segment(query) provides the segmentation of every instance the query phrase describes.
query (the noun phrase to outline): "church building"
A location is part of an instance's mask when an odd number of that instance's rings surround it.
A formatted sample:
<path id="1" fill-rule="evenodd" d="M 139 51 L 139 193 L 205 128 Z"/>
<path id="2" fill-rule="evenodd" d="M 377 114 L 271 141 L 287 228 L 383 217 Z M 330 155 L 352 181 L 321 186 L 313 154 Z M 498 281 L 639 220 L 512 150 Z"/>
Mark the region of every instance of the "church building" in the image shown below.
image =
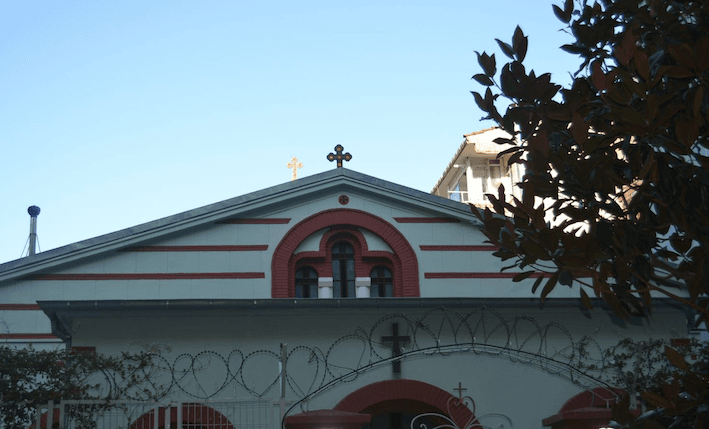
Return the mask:
<path id="1" fill-rule="evenodd" d="M 685 312 L 658 300 L 651 319 L 622 321 L 599 302 L 592 311 L 582 309 L 577 289 L 559 285 L 543 304 L 530 290 L 540 272 L 520 282 L 511 281 L 518 272 L 501 270 L 505 264 L 496 258 L 467 202 L 478 200 L 488 187 L 505 180 L 519 180 L 521 172 L 492 156 L 483 144 L 469 144 L 469 135 L 436 188 L 446 192 L 425 193 L 341 167 L 349 157 L 339 145 L 331 156 L 338 168 L 0 265 L 0 317 L 6 326 L 0 341 L 41 346 L 41 342 L 58 342 L 75 349 L 110 354 L 145 351 L 155 354 L 156 381 L 168 391 L 160 403 L 140 404 L 108 426 L 140 429 L 175 428 L 268 429 L 305 427 L 395 429 L 431 427 L 444 422 L 461 429 L 477 427 L 601 427 L 610 420 L 610 407 L 618 395 L 602 382 L 603 350 L 622 339 L 673 338 L 688 335 Z M 584 369 L 593 364 L 602 369 L 593 372 Z"/>

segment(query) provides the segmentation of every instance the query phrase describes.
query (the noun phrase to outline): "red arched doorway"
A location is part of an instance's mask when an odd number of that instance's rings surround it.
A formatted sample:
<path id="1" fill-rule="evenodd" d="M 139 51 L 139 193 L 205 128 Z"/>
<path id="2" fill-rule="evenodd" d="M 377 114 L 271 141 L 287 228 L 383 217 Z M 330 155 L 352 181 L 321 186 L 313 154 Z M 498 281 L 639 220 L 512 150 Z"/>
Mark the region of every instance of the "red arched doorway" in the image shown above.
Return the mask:
<path id="1" fill-rule="evenodd" d="M 235 429 L 228 418 L 213 408 L 203 404 L 197 403 L 182 403 L 182 429 Z M 158 408 L 158 424 L 157 428 L 154 427 L 155 419 L 155 409 L 145 413 L 132 424 L 129 429 L 165 429 L 166 411 L 165 407 Z M 170 429 L 177 429 L 177 407 L 170 407 Z"/>
<path id="2" fill-rule="evenodd" d="M 414 380 L 388 380 L 375 383 L 365 386 L 351 393 L 344 398 L 335 406 L 333 410 L 367 414 L 372 415 L 372 429 L 386 428 L 397 429 L 408 429 L 411 421 L 415 416 L 425 413 L 435 413 L 448 416 L 454 420 L 459 428 L 463 428 L 474 419 L 473 412 L 467 407 L 462 405 L 456 406 L 457 398 L 446 391 L 427 383 Z M 441 423 L 433 419 L 432 424 L 427 427 L 434 427 Z"/>

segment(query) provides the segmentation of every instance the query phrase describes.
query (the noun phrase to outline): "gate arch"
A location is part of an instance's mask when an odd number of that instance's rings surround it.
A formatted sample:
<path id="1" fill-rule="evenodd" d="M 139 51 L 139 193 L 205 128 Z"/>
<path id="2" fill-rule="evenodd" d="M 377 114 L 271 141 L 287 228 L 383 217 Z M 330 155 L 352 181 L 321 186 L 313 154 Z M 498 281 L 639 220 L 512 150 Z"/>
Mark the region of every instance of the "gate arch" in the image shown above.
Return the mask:
<path id="1" fill-rule="evenodd" d="M 387 380 L 370 384 L 359 389 L 349 394 L 338 403 L 333 410 L 360 413 L 381 403 L 391 402 L 411 401 L 429 405 L 437 409 L 441 414 L 448 415 L 455 421 L 459 428 L 463 428 L 474 419 L 474 413 L 466 406 L 454 406 L 458 398 L 435 386 L 421 381 L 407 379 Z"/>

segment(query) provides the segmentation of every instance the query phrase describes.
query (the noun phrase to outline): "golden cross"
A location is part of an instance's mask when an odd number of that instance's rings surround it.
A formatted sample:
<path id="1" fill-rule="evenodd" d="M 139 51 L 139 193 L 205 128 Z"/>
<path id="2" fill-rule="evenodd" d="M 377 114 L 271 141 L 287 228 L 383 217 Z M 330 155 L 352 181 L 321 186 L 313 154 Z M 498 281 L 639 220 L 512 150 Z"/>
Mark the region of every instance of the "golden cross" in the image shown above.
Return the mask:
<path id="1" fill-rule="evenodd" d="M 287 168 L 292 169 L 292 181 L 297 179 L 297 169 L 303 168 L 303 164 L 302 163 L 298 161 L 297 157 L 292 157 L 291 162 L 287 163 Z"/>

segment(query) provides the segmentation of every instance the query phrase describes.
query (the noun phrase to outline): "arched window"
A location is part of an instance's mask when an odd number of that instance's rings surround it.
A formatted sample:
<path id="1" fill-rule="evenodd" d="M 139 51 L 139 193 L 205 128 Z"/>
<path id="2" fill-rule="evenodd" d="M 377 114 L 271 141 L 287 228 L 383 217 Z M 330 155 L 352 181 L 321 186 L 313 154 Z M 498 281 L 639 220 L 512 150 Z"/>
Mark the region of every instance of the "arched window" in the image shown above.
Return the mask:
<path id="1" fill-rule="evenodd" d="M 333 288 L 333 297 L 338 298 L 343 298 L 348 297 L 353 298 L 356 296 L 355 289 L 355 280 L 356 278 L 355 271 L 354 250 L 351 244 L 345 241 L 339 241 L 333 245 L 331 252 L 332 260 Z"/>
<path id="2" fill-rule="evenodd" d="M 303 266 L 296 271 L 295 278 L 295 298 L 318 298 L 318 274 L 316 270 L 309 266 Z"/>
<path id="3" fill-rule="evenodd" d="M 376 266 L 371 270 L 370 275 L 371 282 L 370 291 L 370 297 L 393 297 L 393 279 L 392 274 L 389 268 L 385 266 Z"/>
<path id="4" fill-rule="evenodd" d="M 331 209 L 316 213 L 299 222 L 288 231 L 276 247 L 271 260 L 271 298 L 295 298 L 295 273 L 298 268 L 307 265 L 312 266 L 319 274 L 319 290 L 331 289 L 333 275 L 332 246 L 341 241 L 348 241 L 354 248 L 354 256 L 355 274 L 363 283 L 374 267 L 381 265 L 387 266 L 393 275 L 393 288 L 395 297 L 420 297 L 418 259 L 411 245 L 403 234 L 390 223 L 370 213 L 349 209 Z M 379 238 L 389 249 L 382 249 L 383 245 L 377 245 L 375 249 L 370 249 L 364 235 L 368 233 Z M 320 235 L 320 245 L 313 246 Z"/>

